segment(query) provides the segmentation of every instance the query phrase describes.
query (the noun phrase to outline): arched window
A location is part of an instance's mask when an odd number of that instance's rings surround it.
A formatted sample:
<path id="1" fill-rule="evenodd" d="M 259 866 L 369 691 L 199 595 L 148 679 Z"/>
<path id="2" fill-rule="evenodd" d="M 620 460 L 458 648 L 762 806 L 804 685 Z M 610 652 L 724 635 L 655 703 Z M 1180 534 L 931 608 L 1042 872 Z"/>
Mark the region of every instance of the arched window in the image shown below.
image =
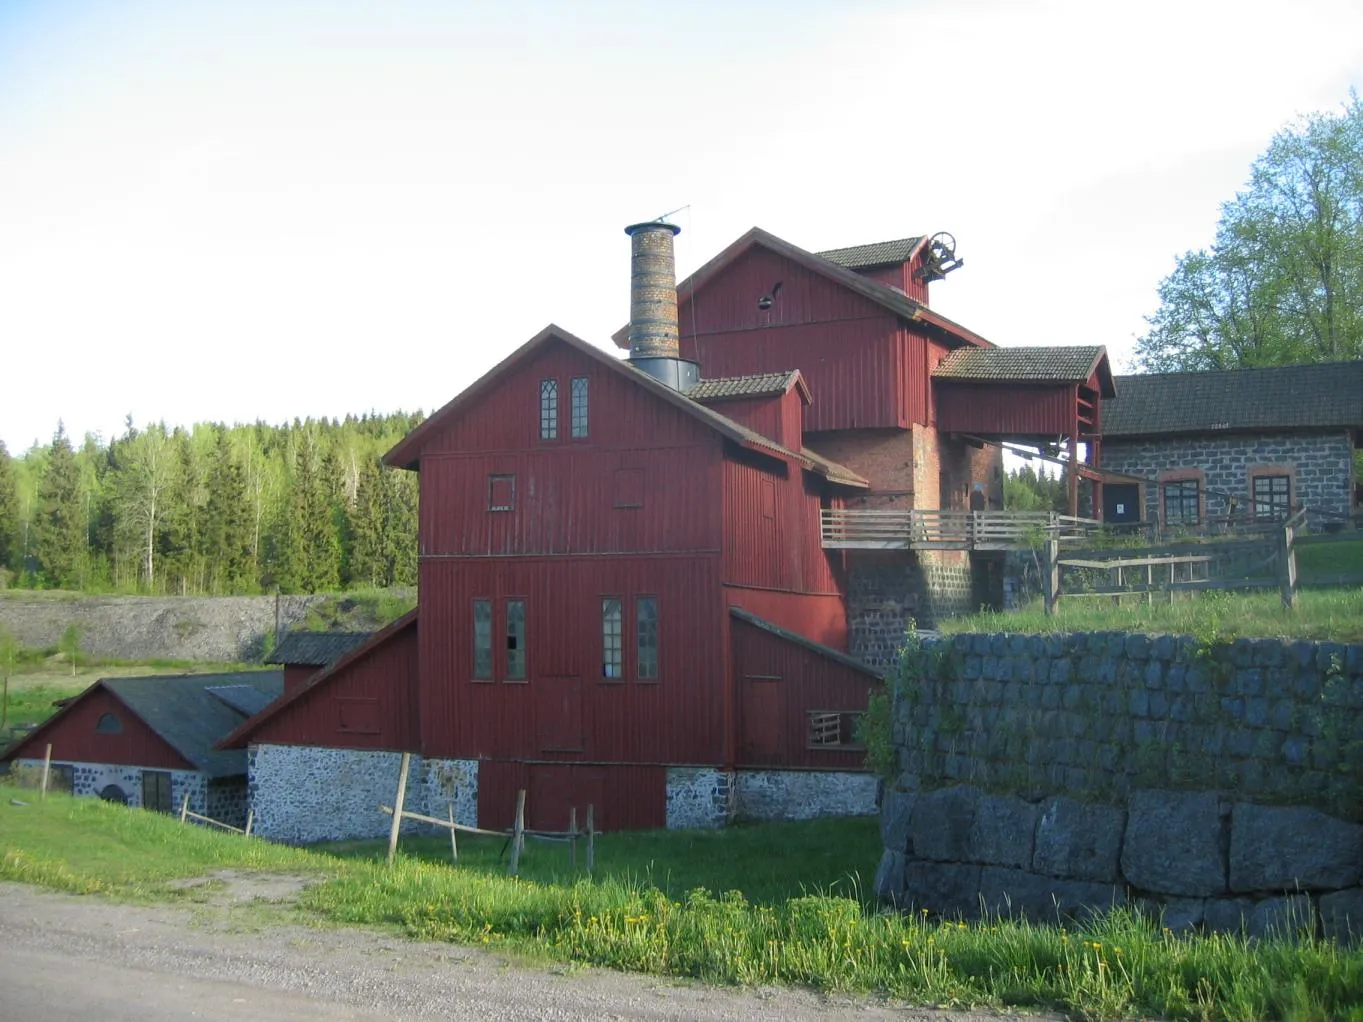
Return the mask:
<path id="1" fill-rule="evenodd" d="M 113 713 L 105 713 L 98 718 L 95 730 L 99 733 L 106 734 L 116 734 L 121 733 L 122 729 L 121 723 Z"/>

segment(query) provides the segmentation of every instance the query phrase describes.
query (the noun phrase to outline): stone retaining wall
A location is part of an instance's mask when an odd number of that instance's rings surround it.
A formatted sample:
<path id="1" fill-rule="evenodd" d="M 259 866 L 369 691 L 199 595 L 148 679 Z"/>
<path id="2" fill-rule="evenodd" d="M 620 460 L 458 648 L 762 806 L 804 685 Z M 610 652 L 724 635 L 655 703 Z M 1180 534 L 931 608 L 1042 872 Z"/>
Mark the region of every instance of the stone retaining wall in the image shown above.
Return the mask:
<path id="1" fill-rule="evenodd" d="M 929 792 L 886 792 L 881 819 L 885 849 L 875 883 L 879 897 L 897 906 L 971 918 L 999 913 L 1049 922 L 1131 903 L 1163 916 L 1163 924 L 1177 931 L 1199 928 L 1261 936 L 1304 928 L 1338 939 L 1357 939 L 1363 935 L 1363 827 L 1305 807 L 1274 807 L 1222 799 L 1212 792 L 1133 791 L 1124 806 L 1093 805 L 1058 795 L 1034 801 L 959 784 Z"/>

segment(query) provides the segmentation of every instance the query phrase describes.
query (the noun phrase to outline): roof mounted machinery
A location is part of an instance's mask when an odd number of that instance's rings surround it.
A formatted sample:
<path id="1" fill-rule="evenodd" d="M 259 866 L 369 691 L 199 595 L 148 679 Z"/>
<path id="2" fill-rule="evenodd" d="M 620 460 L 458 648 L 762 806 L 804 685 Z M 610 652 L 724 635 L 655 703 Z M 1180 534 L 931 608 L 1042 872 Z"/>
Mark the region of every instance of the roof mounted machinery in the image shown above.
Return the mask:
<path id="1" fill-rule="evenodd" d="M 914 272 L 914 276 L 926 282 L 943 279 L 950 272 L 963 265 L 963 259 L 957 258 L 955 253 L 956 243 L 954 236 L 947 232 L 943 231 L 935 234 L 930 238 L 924 252 L 921 266 Z"/>

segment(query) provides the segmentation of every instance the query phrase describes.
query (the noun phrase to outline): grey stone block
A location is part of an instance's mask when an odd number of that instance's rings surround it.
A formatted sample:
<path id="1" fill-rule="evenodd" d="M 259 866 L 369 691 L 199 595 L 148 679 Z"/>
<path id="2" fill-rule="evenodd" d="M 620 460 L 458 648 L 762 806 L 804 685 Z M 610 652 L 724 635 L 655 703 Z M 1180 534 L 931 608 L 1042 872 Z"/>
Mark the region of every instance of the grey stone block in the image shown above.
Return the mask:
<path id="1" fill-rule="evenodd" d="M 1262 939 L 1272 937 L 1289 938 L 1297 936 L 1304 931 L 1314 936 L 1317 930 L 1316 920 L 1307 895 L 1293 895 L 1284 897 L 1276 897 L 1262 900 L 1255 904 L 1246 921 L 1246 929 L 1249 936 Z"/>
<path id="2" fill-rule="evenodd" d="M 908 836 L 908 852 L 915 857 L 943 862 L 969 862 L 970 838 L 980 792 L 973 787 L 959 785 L 919 794 L 909 813 Z"/>
<path id="3" fill-rule="evenodd" d="M 883 791 L 880 815 L 880 824 L 882 844 L 885 850 L 902 853 L 907 852 L 909 837 L 909 818 L 917 793 L 887 788 Z"/>
<path id="4" fill-rule="evenodd" d="M 1069 918 L 1080 919 L 1100 914 L 1126 903 L 1126 890 L 1120 885 L 1062 879 L 1016 869 L 986 866 L 982 868 L 980 878 L 980 902 L 985 912 L 991 915 L 1054 923 Z"/>
<path id="5" fill-rule="evenodd" d="M 1028 867 L 1032 860 L 1038 807 L 1019 798 L 986 794 L 980 796 L 976 805 L 973 823 L 969 838 L 972 861 L 994 865 Z"/>
<path id="6" fill-rule="evenodd" d="M 1354 886 L 1363 875 L 1363 826 L 1348 823 L 1312 809 L 1301 807 L 1275 807 L 1241 803 L 1233 808 L 1230 849 L 1230 890 L 1235 892 L 1336 889 Z"/>
<path id="7" fill-rule="evenodd" d="M 874 886 L 876 897 L 881 901 L 898 907 L 904 904 L 904 880 L 906 857 L 901 853 L 887 850 L 883 853 L 875 875 Z"/>
<path id="8" fill-rule="evenodd" d="M 1240 934 L 1247 928 L 1249 918 L 1257 904 L 1252 899 L 1242 898 L 1210 898 L 1204 902 L 1203 926 L 1210 932 L 1230 934 Z"/>
<path id="9" fill-rule="evenodd" d="M 1160 927 L 1168 929 L 1178 935 L 1195 931 L 1202 924 L 1206 905 L 1202 899 L 1169 898 L 1159 902 L 1147 902 L 1148 908 Z"/>
<path id="10" fill-rule="evenodd" d="M 1067 797 L 1053 797 L 1042 803 L 1037 823 L 1032 869 L 1039 873 L 1087 881 L 1113 882 L 1118 879 L 1118 865 L 1125 819 L 1124 811 L 1113 807 L 1085 805 Z"/>
<path id="11" fill-rule="evenodd" d="M 904 905 L 948 916 L 977 917 L 979 913 L 980 866 L 910 860 L 904 866 Z"/>
<path id="12" fill-rule="evenodd" d="M 1223 861 L 1223 828 L 1218 799 L 1215 794 L 1144 790 L 1133 793 L 1128 806 L 1128 822 L 1121 852 L 1121 868 L 1128 882 L 1142 890 L 1189 897 L 1207 897 L 1224 893 L 1228 889 Z"/>
<path id="13" fill-rule="evenodd" d="M 1338 942 L 1356 945 L 1363 944 L 1363 888 L 1353 888 L 1321 896 L 1318 903 L 1324 936 Z"/>

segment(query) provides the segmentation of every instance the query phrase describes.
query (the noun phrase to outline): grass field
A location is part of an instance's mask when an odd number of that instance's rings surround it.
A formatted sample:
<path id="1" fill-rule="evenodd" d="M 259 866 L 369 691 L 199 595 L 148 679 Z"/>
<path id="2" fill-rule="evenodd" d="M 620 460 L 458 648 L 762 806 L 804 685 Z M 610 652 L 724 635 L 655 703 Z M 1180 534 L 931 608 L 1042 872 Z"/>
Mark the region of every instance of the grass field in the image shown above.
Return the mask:
<path id="1" fill-rule="evenodd" d="M 1363 587 L 1301 590 L 1296 610 L 1286 611 L 1277 592 L 1246 593 L 1202 592 L 1167 604 L 1157 601 L 1147 605 L 1139 596 L 1123 597 L 1120 606 L 1099 597 L 1061 599 L 1055 615 L 1047 616 L 1039 598 L 1017 611 L 988 612 L 940 621 L 941 632 L 1008 632 L 1039 633 L 1125 630 L 1198 636 L 1207 641 L 1228 641 L 1237 637 L 1283 637 L 1348 642 L 1363 642 Z"/>
<path id="2" fill-rule="evenodd" d="M 78 893 L 142 900 L 199 897 L 172 888 L 170 881 L 225 868 L 292 873 L 309 879 L 294 918 L 311 923 L 395 926 L 412 936 L 494 946 L 522 954 L 728 983 L 806 985 L 825 990 L 876 992 L 920 1004 L 1058 1009 L 1089 1020 L 1138 1016 L 1209 1020 L 1363 1020 L 1363 954 L 1301 937 L 1285 936 L 1252 944 L 1234 938 L 1183 938 L 1125 911 L 1084 927 L 1035 926 L 998 919 L 970 925 L 867 911 L 843 880 L 850 865 L 872 860 L 877 839 L 873 823 L 747 826 L 722 834 L 607 834 L 601 841 L 598 878 L 569 877 L 562 872 L 563 848 L 528 847 L 525 877 L 513 880 L 497 872 L 495 847 L 469 845 L 460 868 L 435 861 L 449 846 L 408 842 L 392 870 L 377 861 L 373 844 L 308 851 L 182 826 L 173 818 L 85 799 L 54 796 L 45 803 L 15 806 L 10 798 L 32 799 L 32 793 L 0 788 L 0 877 Z M 717 894 L 733 882 L 745 893 Z"/>

